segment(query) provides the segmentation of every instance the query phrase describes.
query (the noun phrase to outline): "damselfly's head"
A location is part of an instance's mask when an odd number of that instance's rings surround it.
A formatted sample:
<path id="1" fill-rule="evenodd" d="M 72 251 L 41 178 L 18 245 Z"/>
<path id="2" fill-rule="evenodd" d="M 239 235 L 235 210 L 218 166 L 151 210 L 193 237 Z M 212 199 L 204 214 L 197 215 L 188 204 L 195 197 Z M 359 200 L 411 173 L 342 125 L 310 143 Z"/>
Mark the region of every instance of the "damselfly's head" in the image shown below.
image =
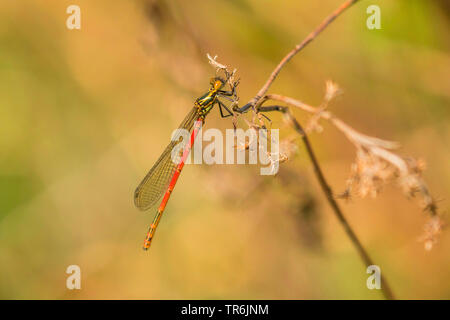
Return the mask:
<path id="1" fill-rule="evenodd" d="M 217 91 L 219 90 L 225 85 L 226 81 L 219 77 L 213 77 L 215 78 L 211 78 L 210 84 L 211 86 L 210 91 Z"/>

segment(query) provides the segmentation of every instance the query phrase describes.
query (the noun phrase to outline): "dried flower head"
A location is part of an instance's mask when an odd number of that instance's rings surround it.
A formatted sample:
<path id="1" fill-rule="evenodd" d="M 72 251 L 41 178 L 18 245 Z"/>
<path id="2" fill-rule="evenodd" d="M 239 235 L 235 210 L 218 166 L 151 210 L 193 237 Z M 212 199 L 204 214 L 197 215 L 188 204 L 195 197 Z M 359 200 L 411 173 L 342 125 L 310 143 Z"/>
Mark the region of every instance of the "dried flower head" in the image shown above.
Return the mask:
<path id="1" fill-rule="evenodd" d="M 338 85 L 334 82 L 330 80 L 329 79 L 326 83 L 326 90 L 324 100 L 324 102 L 328 103 L 342 93 L 342 91 Z"/>
<path id="2" fill-rule="evenodd" d="M 216 54 L 213 58 L 209 53 L 207 53 L 207 57 L 209 62 L 216 70 L 216 74 L 222 71 L 225 73 L 226 79 L 230 86 L 235 87 L 236 87 L 239 82 L 239 79 L 235 79 L 235 74 L 236 76 L 237 69 L 233 69 L 233 71 L 229 71 L 227 66 L 218 62 L 217 60 L 218 56 Z"/>

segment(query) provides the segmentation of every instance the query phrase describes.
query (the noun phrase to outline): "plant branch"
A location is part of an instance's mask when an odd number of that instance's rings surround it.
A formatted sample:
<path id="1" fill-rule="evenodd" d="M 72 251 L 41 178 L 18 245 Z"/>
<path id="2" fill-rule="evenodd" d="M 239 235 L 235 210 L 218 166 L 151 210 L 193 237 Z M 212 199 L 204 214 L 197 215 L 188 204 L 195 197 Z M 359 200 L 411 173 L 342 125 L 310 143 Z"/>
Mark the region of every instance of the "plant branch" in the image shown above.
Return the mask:
<path id="1" fill-rule="evenodd" d="M 300 136 L 301 136 L 307 150 L 308 155 L 313 165 L 315 174 L 324 193 L 333 211 L 344 228 L 346 233 L 357 250 L 365 265 L 369 266 L 374 264 L 367 252 L 364 248 L 353 230 L 343 214 L 333 195 L 332 191 L 327 182 L 318 162 L 308 138 L 300 123 L 293 117 L 288 107 L 275 106 L 271 107 L 261 107 L 262 103 L 269 99 L 274 99 L 274 95 L 266 96 L 267 91 L 282 69 L 292 58 L 314 39 L 339 16 L 348 8 L 359 0 L 347 0 L 331 14 L 313 31 L 300 43 L 293 48 L 280 62 L 273 71 L 265 83 L 255 96 L 244 106 L 240 108 L 236 107 L 232 110 L 238 114 L 245 113 L 251 108 L 256 116 L 259 112 L 276 111 L 282 112 L 285 115 L 286 119 Z M 292 101 L 287 101 L 288 103 L 295 104 L 299 107 L 322 117 L 332 118 L 332 114 L 322 109 L 312 107 L 292 99 Z M 382 291 L 386 299 L 394 299 L 394 296 L 386 280 L 383 276 L 381 280 L 382 287 Z M 354 136 L 374 142 L 384 142 L 382 139 L 375 140 L 358 133 L 354 130 L 355 134 L 349 136 Z M 345 124 L 337 122 L 336 126 L 346 129 L 341 131 L 348 134 L 353 130 L 349 127 L 345 127 Z M 285 101 L 291 98 L 283 97 Z"/>

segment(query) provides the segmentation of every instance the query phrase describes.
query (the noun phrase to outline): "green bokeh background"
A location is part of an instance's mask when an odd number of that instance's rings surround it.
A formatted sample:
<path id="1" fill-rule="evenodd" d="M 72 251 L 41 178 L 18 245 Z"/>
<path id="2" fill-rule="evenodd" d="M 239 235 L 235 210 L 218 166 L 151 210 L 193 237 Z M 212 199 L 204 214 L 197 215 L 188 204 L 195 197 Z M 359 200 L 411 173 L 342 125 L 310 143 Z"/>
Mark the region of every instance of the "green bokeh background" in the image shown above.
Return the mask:
<path id="1" fill-rule="evenodd" d="M 139 249 L 154 211 L 144 214 L 133 207 L 134 189 L 168 142 L 172 131 L 190 109 L 195 98 L 208 88 L 209 79 L 214 73 L 204 54 L 218 55 L 221 62 L 237 69 L 241 80 L 239 93 L 242 103 L 253 97 L 279 60 L 343 0 L 299 1 L 243 0 L 224 1 L 136 0 L 108 1 L 25 0 L 0 2 L 0 298 L 15 299 L 322 299 L 382 299 L 380 291 L 366 289 L 366 270 L 324 199 L 301 144 L 295 157 L 283 164 L 277 177 L 261 177 L 256 166 L 186 166 L 149 253 Z M 450 185 L 450 98 L 449 11 L 445 1 L 369 1 L 357 3 L 288 64 L 270 90 L 316 105 L 322 100 L 326 80 L 333 79 L 345 92 L 331 107 L 334 113 L 363 133 L 402 142 L 401 154 L 426 159 L 425 178 L 444 212 L 449 207 L 448 192 Z M 450 238 L 446 230 L 434 250 L 426 252 L 417 240 L 427 219 L 415 201 L 404 197 L 400 189 L 389 185 L 377 199 L 356 199 L 342 205 L 347 217 L 400 299 L 450 299 Z M 355 149 L 332 127 L 324 123 L 324 133 L 310 136 L 331 185 L 336 192 L 344 189 Z M 82 269 L 82 290 L 66 290 L 66 268 L 74 263 Z M 366 29 L 366 8 L 373 3 L 381 7 L 382 30 Z M 71 3 L 81 6 L 81 30 L 66 29 L 66 9 Z M 221 119 L 215 109 L 207 119 L 207 127 L 232 128 L 231 120 Z M 277 115 L 272 115 L 273 127 L 282 127 L 282 138 L 293 135 Z M 297 118 L 305 123 L 309 116 L 296 111 Z"/>

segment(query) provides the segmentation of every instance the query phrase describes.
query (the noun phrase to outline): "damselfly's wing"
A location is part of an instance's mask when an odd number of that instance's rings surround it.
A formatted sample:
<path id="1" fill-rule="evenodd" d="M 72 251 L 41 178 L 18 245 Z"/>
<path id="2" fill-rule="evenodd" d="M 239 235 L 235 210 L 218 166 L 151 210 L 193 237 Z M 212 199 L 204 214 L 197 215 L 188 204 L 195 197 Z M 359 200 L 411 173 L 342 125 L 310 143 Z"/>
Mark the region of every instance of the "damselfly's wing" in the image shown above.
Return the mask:
<path id="1" fill-rule="evenodd" d="M 134 195 L 135 206 L 142 210 L 146 210 L 153 206 L 161 197 L 167 189 L 171 179 L 176 170 L 177 164 L 173 162 L 171 156 L 173 148 L 180 142 L 178 141 L 171 141 L 159 158 L 136 189 Z M 192 129 L 194 123 L 198 116 L 196 107 L 194 107 L 185 118 L 178 128 L 181 129 L 185 129 L 189 131 Z"/>

